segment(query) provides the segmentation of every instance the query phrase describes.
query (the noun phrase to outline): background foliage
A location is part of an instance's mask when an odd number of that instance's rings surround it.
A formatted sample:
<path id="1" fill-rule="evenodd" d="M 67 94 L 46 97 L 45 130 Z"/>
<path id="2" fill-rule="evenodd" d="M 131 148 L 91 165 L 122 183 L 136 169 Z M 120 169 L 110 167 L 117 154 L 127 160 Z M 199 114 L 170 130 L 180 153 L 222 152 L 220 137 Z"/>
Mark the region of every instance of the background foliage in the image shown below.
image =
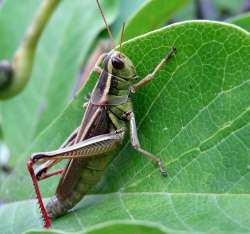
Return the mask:
<path id="1" fill-rule="evenodd" d="M 248 32 L 250 28 L 250 18 L 248 13 L 241 13 L 248 10 L 248 1 L 226 1 L 218 0 L 208 1 L 174 0 L 125 1 L 103 0 L 101 2 L 114 34 L 118 39 L 121 22 L 127 21 L 125 35 L 126 39 L 135 38 L 125 43 L 124 51 L 132 59 L 141 78 L 150 72 L 172 46 L 177 46 L 177 54 L 161 71 L 155 81 L 133 96 L 135 111 L 142 145 L 162 158 L 169 172 L 169 177 L 163 179 L 154 165 L 134 152 L 127 139 L 122 148 L 114 152 L 114 158 L 103 179 L 91 195 L 87 196 L 73 211 L 61 218 L 53 221 L 53 228 L 58 229 L 50 233 L 78 232 L 83 233 L 142 233 L 247 233 L 250 229 L 249 219 L 250 185 L 249 179 L 250 151 L 249 118 L 250 120 L 249 78 L 250 40 Z M 0 226 L 4 233 L 45 233 L 46 231 L 31 231 L 31 229 L 42 229 L 42 223 L 29 176 L 26 170 L 26 162 L 32 152 L 55 149 L 79 123 L 83 114 L 82 102 L 95 83 L 97 76 L 93 74 L 79 93 L 75 96 L 79 83 L 80 71 L 84 68 L 91 53 L 102 39 L 106 37 L 102 21 L 94 1 L 64 0 L 60 5 L 42 36 L 37 52 L 31 80 L 23 92 L 15 98 L 0 103 L 1 142 L 9 147 L 11 157 L 8 165 L 14 170 L 8 174 L 0 171 Z M 17 0 L 6 0 L 0 8 L 0 58 L 11 58 L 40 3 L 38 0 L 26 0 L 28 8 Z M 41 183 L 41 189 L 44 197 L 52 196 L 58 181 L 58 177 Z M 190 19 L 206 19 L 224 21 L 228 23 L 210 21 L 196 21 L 178 22 Z M 152 31 L 166 25 L 170 25 L 154 32 Z"/>

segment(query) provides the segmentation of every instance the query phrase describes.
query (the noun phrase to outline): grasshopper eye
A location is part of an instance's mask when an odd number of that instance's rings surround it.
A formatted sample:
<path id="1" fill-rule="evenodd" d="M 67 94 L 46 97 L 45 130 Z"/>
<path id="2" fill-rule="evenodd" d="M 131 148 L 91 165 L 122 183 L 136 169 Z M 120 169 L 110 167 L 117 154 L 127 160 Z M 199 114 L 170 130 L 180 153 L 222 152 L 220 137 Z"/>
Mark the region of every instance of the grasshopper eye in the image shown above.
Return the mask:
<path id="1" fill-rule="evenodd" d="M 124 68 L 124 64 L 123 61 L 122 61 L 118 58 L 117 57 L 113 57 L 112 60 L 112 64 L 114 68 L 119 70 L 120 69 Z"/>

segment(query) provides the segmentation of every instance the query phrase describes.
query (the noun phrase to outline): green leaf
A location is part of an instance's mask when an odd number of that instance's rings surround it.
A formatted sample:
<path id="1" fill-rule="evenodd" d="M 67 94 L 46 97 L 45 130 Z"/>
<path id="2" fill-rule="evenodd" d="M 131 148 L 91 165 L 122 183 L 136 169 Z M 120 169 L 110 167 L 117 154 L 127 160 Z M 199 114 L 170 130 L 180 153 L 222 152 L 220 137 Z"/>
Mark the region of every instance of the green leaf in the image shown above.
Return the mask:
<path id="1" fill-rule="evenodd" d="M 249 232 L 250 206 L 250 177 L 249 173 L 250 157 L 250 127 L 249 123 L 250 117 L 249 75 L 250 71 L 250 38 L 248 32 L 229 24 L 213 22 L 196 21 L 179 23 L 134 39 L 124 45 L 124 51 L 134 62 L 139 76 L 143 77 L 152 71 L 173 45 L 177 47 L 177 54 L 159 73 L 154 81 L 133 96 L 134 107 L 138 125 L 139 137 L 142 146 L 162 159 L 170 174 L 167 178 L 161 177 L 158 168 L 151 162 L 134 151 L 128 141 L 115 154 L 115 158 L 107 171 L 103 180 L 96 189 L 107 195 L 88 196 L 70 213 L 53 221 L 53 228 L 68 231 L 79 231 L 100 223 L 117 220 L 125 220 L 154 222 L 178 233 L 238 233 Z M 25 167 L 25 162 L 21 160 L 13 175 L 6 179 L 1 187 L 0 198 L 10 201 L 29 199 L 8 204 L 0 208 L 1 227 L 14 233 L 31 228 L 37 228 L 41 225 L 37 207 L 30 198 L 33 189 Z M 36 140 L 29 152 L 55 149 L 79 123 L 83 114 L 82 104 L 83 98 L 92 88 L 97 76 L 93 75 L 86 86 L 68 107 Z M 52 195 L 58 180 L 55 178 L 41 183 L 41 189 L 44 197 Z"/>
<path id="2" fill-rule="evenodd" d="M 94 225 L 89 229 L 85 231 L 78 232 L 78 234 L 109 234 L 113 233 L 118 234 L 167 234 L 166 230 L 163 229 L 166 229 L 160 226 L 161 225 L 156 225 L 152 223 L 139 222 L 133 221 L 135 222 L 127 221 L 123 222 L 119 221 L 113 221 L 115 222 L 110 222 L 104 223 L 100 225 Z M 31 231 L 25 232 L 25 234 L 50 234 L 64 234 L 66 233 L 62 231 L 52 230 L 46 231 L 36 230 L 38 231 L 35 230 Z"/>
<path id="3" fill-rule="evenodd" d="M 21 4 L 17 4 L 21 2 L 17 0 L 5 0 L 2 4 L 0 11 L 0 30 L 1 34 L 0 47 L 0 59 L 11 59 L 15 51 L 19 45 L 29 24 L 30 24 L 35 12 L 40 4 L 41 1 L 37 0 L 26 0 L 27 5 Z"/>
<path id="4" fill-rule="evenodd" d="M 27 5 L 22 4 L 18 7 L 16 7 L 18 1 L 12 0 L 8 0 L 1 3 L 0 10 L 0 32 L 1 36 L 0 45 L 0 60 L 5 59 L 12 59 L 12 57 L 23 37 L 28 25 L 29 25 L 34 14 L 34 12 L 37 8 L 40 2 L 39 0 L 27 0 L 26 3 Z M 1 139 L 3 135 L 2 122 L 2 115 L 1 110 L 0 112 L 0 117 Z M 1 108 L 2 102 L 0 102 L 0 110 Z"/>
<path id="5" fill-rule="evenodd" d="M 15 98 L 1 103 L 2 125 L 6 142 L 11 150 L 13 164 L 24 153 L 38 134 L 62 111 L 72 98 L 73 90 L 77 83 L 81 62 L 86 55 L 93 41 L 104 25 L 95 1 L 91 0 L 75 0 L 73 5 L 71 1 L 62 1 L 52 18 L 48 26 L 43 34 L 38 48 L 33 70 L 32 78 L 23 93 Z M 115 0 L 110 1 L 104 0 L 100 2 L 105 10 L 106 16 L 109 22 L 113 21 L 116 16 L 117 10 L 117 5 Z M 16 3 L 1 10 L 3 21 L 0 20 L 0 29 L 2 24 L 6 26 L 6 19 L 11 15 L 11 11 L 16 8 L 20 4 L 18 0 L 11 0 Z M 6 41 L 11 41 L 15 36 L 14 32 L 8 33 L 3 31 L 6 39 L 0 42 L 0 51 L 6 54 L 12 54 L 13 51 L 6 46 Z M 15 21 L 11 21 L 10 29 L 19 28 L 18 16 Z M 21 7 L 22 11 L 17 15 L 20 16 L 26 11 Z M 21 34 L 17 29 L 17 36 Z M 87 22 L 91 22 L 91 28 Z"/>
<path id="6" fill-rule="evenodd" d="M 144 3 L 141 7 L 128 22 L 126 28 L 124 35 L 125 40 L 131 39 L 132 38 L 146 33 L 153 30 L 157 29 L 173 17 L 176 13 L 179 10 L 189 2 L 191 1 L 189 0 L 172 0 L 168 1 L 162 0 L 149 0 Z"/>
<path id="7" fill-rule="evenodd" d="M 176 22 L 188 20 L 192 20 L 196 18 L 195 6 L 195 2 L 193 1 L 192 0 L 189 4 L 178 12 L 177 13 L 175 17 L 174 16 L 174 21 Z"/>
<path id="8" fill-rule="evenodd" d="M 166 230 L 172 234 L 214 233 L 219 234 L 225 233 L 229 234 L 244 233 L 249 233 L 250 228 L 249 223 L 250 214 L 248 205 L 250 200 L 248 195 L 234 194 L 179 193 L 157 192 L 131 193 L 121 192 L 112 194 L 95 196 L 87 196 L 84 201 L 79 204 L 78 209 L 71 213 L 53 221 L 53 229 L 70 232 L 79 231 L 84 231 L 106 222 L 120 223 L 129 220 L 136 223 L 143 220 L 145 224 L 153 222 Z M 9 233 L 18 234 L 26 230 L 37 228 L 42 224 L 35 201 L 22 201 L 13 203 L 0 207 L 1 229 L 2 233 Z M 127 226 L 124 231 L 128 230 Z"/>
<path id="9" fill-rule="evenodd" d="M 238 25 L 239 26 L 248 31 L 250 31 L 250 13 L 244 13 L 246 14 L 239 15 L 239 16 L 228 19 L 227 22 Z"/>
<path id="10" fill-rule="evenodd" d="M 122 26 L 123 22 L 127 22 L 130 16 L 134 14 L 139 8 L 146 0 L 135 0 L 129 1 L 119 0 L 119 7 L 120 9 L 119 14 L 116 20 L 112 26 L 112 31 L 114 35 L 119 35 L 119 34 L 121 30 L 121 24 Z"/>

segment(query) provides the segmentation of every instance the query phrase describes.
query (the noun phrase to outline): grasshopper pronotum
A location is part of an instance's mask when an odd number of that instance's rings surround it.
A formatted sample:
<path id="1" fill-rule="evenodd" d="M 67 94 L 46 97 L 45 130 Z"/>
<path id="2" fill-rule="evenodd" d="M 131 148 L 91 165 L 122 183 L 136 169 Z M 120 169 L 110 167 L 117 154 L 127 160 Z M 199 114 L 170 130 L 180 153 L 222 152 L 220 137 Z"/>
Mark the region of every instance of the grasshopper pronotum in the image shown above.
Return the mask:
<path id="1" fill-rule="evenodd" d="M 141 148 L 137 134 L 136 123 L 131 101 L 129 97 L 130 93 L 134 93 L 153 79 L 164 63 L 170 59 L 176 52 L 174 46 L 155 68 L 153 72 L 134 85 L 133 82 L 137 77 L 134 65 L 126 55 L 121 52 L 123 38 L 124 24 L 121 36 L 120 51 L 113 49 L 109 53 L 101 55 L 96 64 L 94 69 L 100 76 L 94 88 L 86 105 L 86 110 L 80 126 L 73 132 L 60 148 L 54 151 L 34 153 L 27 164 L 33 183 L 44 221 L 44 227 L 48 229 L 51 225 L 50 218 L 54 218 L 63 214 L 76 205 L 84 195 L 88 193 L 93 186 L 99 181 L 110 160 L 109 154 L 122 141 L 129 124 L 131 143 L 135 150 L 151 160 L 156 162 L 163 176 L 167 175 L 161 160 L 152 154 Z M 62 175 L 55 194 L 50 200 L 45 208 L 43 203 L 38 185 L 38 181 L 58 174 Z M 66 167 L 51 173 L 46 173 L 50 168 L 64 159 L 68 160 Z M 96 0 L 108 32 L 111 40 L 114 44 L 114 40 L 103 13 L 98 0 Z M 44 162 L 34 170 L 32 166 L 38 162 Z M 103 64 L 103 69 L 98 65 Z"/>

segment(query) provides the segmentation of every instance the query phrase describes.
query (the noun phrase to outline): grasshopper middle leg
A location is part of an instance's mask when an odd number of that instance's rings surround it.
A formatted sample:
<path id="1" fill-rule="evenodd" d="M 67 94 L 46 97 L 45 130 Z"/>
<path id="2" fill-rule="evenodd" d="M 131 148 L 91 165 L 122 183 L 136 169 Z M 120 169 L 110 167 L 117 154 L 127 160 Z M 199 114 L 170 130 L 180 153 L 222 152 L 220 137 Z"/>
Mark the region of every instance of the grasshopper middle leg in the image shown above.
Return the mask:
<path id="1" fill-rule="evenodd" d="M 127 117 L 130 123 L 130 135 L 131 143 L 135 150 L 136 150 L 142 154 L 142 155 L 155 162 L 158 166 L 162 175 L 165 176 L 167 176 L 167 172 L 161 160 L 157 157 L 151 153 L 147 151 L 142 148 L 141 148 L 138 137 L 137 132 L 135 117 L 133 112 L 129 112 L 128 114 L 127 112 Z"/>

